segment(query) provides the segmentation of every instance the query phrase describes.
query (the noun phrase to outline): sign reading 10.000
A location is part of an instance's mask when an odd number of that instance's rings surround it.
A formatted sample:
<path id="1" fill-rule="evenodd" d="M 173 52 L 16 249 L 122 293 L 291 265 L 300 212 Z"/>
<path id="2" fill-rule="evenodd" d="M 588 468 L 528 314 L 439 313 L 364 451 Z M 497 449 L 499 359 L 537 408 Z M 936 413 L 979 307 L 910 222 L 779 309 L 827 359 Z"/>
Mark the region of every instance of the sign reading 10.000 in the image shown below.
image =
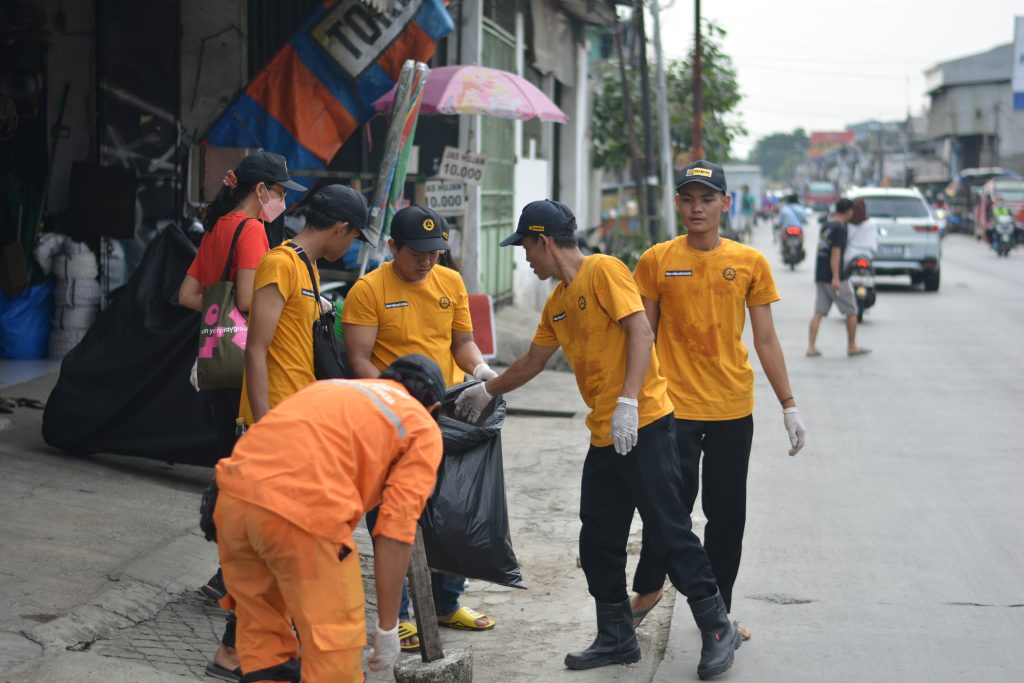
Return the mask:
<path id="1" fill-rule="evenodd" d="M 453 147 L 446 147 L 442 156 L 437 176 L 441 178 L 464 182 L 473 185 L 478 185 L 482 183 L 486 164 L 486 156 L 469 152 L 463 152 Z"/>

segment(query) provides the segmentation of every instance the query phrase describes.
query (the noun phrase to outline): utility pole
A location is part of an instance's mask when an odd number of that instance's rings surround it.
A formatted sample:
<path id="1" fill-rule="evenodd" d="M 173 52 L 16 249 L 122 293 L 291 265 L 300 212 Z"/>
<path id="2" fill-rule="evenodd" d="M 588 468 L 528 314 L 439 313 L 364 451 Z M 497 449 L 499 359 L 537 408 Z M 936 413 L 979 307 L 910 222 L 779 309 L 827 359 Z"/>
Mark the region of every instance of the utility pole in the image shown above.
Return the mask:
<path id="1" fill-rule="evenodd" d="M 648 229 L 652 245 L 661 241 L 658 219 L 657 201 L 651 179 L 656 173 L 653 130 L 652 125 L 651 96 L 644 13 L 643 8 L 643 0 L 636 0 L 634 7 L 634 22 L 636 26 L 636 41 L 638 64 L 641 77 L 641 100 L 644 141 L 644 170 L 643 200 L 647 205 Z"/>
<path id="2" fill-rule="evenodd" d="M 662 218 L 664 235 L 669 238 L 674 237 L 677 233 L 676 215 L 674 199 L 674 169 L 667 98 L 667 81 L 665 72 L 661 36 L 660 14 L 661 0 L 652 0 L 651 7 L 654 30 L 656 61 L 657 102 L 659 118 Z"/>
<path id="3" fill-rule="evenodd" d="M 641 171 L 639 161 L 639 150 L 636 138 L 634 123 L 634 115 L 630 90 L 626 74 L 622 34 L 628 24 L 618 26 L 614 38 L 618 56 L 620 79 L 623 92 L 623 99 L 626 121 L 627 143 L 628 144 L 631 170 L 634 180 L 635 195 L 637 202 L 641 224 L 641 228 L 647 224 L 646 184 L 641 176 Z"/>
<path id="4" fill-rule="evenodd" d="M 693 65 L 693 112 L 692 149 L 691 160 L 704 158 L 703 135 L 702 49 L 701 30 L 701 19 L 700 0 L 695 0 L 695 49 Z"/>
<path id="5" fill-rule="evenodd" d="M 999 126 L 1000 104 L 997 100 L 993 106 L 993 125 L 992 148 L 992 166 L 999 166 L 1000 161 L 999 154 Z"/>

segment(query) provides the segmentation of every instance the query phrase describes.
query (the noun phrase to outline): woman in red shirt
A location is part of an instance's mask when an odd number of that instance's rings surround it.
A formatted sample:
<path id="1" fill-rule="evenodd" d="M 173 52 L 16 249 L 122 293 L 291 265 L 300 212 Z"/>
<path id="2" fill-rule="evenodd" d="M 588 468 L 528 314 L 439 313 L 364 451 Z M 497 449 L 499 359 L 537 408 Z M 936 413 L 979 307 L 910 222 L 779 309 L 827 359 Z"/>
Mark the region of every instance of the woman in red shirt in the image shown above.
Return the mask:
<path id="1" fill-rule="evenodd" d="M 291 180 L 288 174 L 285 157 L 261 150 L 245 157 L 236 169 L 226 174 L 223 187 L 207 208 L 204 224 L 206 232 L 196 256 L 179 288 L 179 304 L 201 312 L 203 289 L 220 281 L 235 232 L 241 230 L 229 269 L 229 279 L 235 283 L 235 303 L 240 312 L 247 314 L 252 300 L 255 273 L 261 259 L 270 249 L 264 224 L 274 221 L 284 210 L 286 189 L 302 191 L 307 189 Z M 234 444 L 235 423 L 239 411 L 240 389 L 209 390 L 208 394 L 217 429 L 219 457 L 228 457 Z"/>

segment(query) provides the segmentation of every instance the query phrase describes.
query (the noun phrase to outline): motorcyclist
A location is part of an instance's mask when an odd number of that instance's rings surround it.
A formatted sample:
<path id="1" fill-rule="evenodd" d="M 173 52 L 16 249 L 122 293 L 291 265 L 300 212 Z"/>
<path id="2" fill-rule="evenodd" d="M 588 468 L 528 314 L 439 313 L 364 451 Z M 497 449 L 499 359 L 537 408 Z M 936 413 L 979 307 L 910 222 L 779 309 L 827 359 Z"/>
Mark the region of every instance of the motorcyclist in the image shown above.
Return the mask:
<path id="1" fill-rule="evenodd" d="M 779 212 L 779 220 L 774 235 L 775 233 L 776 242 L 781 231 L 788 227 L 793 226 L 803 227 L 807 219 L 807 211 L 800 205 L 798 195 L 794 193 L 786 196 L 784 205 Z"/>
<path id="2" fill-rule="evenodd" d="M 986 237 L 988 244 L 994 248 L 998 248 L 998 242 L 996 232 L 996 226 L 1001 216 L 1007 216 L 1012 222 L 1013 218 L 1013 214 L 1010 208 L 1004 205 L 997 205 L 992 208 L 991 218 L 988 229 L 986 231 Z"/>
<path id="3" fill-rule="evenodd" d="M 872 261 L 879 245 L 877 228 L 867 215 L 866 204 L 864 198 L 856 198 L 853 203 L 853 213 L 848 225 L 847 246 L 843 265 L 844 269 L 858 257 L 865 256 Z"/>

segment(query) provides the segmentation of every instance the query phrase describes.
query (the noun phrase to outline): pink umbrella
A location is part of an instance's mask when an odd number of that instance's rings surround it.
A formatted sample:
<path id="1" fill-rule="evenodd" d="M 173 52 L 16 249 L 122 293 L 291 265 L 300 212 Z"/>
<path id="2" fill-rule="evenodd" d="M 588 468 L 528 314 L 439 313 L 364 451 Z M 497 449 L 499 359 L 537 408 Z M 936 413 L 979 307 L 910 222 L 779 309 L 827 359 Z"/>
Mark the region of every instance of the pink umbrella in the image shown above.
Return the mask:
<path id="1" fill-rule="evenodd" d="M 421 114 L 470 115 L 482 115 L 521 120 L 538 119 L 565 123 L 569 118 L 545 94 L 528 81 L 512 73 L 487 67 L 471 65 L 457 65 L 432 69 L 424 90 L 421 107 Z M 375 110 L 382 112 L 390 111 L 395 95 L 395 87 L 374 103 Z"/>

